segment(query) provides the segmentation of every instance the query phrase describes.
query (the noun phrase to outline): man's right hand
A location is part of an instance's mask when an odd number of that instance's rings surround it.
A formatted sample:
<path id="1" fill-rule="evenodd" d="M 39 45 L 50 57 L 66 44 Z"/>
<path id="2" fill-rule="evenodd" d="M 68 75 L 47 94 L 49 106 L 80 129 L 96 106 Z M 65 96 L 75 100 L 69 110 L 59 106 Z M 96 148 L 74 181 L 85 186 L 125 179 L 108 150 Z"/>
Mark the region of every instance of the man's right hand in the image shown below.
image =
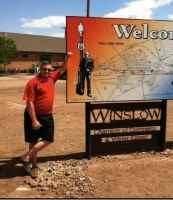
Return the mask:
<path id="1" fill-rule="evenodd" d="M 39 130 L 42 126 L 38 120 L 34 121 L 32 123 L 32 128 L 35 130 Z"/>

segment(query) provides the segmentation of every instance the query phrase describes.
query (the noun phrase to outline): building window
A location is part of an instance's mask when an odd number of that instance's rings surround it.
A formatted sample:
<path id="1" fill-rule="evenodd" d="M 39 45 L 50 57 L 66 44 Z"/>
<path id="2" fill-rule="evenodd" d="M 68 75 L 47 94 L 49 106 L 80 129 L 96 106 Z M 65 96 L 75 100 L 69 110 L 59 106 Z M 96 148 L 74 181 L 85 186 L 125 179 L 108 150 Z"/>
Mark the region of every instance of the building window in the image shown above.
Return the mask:
<path id="1" fill-rule="evenodd" d="M 23 55 L 22 53 L 22 58 L 28 58 L 30 56 L 28 54 L 24 53 Z"/>
<path id="2" fill-rule="evenodd" d="M 47 61 L 51 62 L 52 58 L 52 55 L 48 54 L 44 54 L 40 55 L 40 61 Z"/>

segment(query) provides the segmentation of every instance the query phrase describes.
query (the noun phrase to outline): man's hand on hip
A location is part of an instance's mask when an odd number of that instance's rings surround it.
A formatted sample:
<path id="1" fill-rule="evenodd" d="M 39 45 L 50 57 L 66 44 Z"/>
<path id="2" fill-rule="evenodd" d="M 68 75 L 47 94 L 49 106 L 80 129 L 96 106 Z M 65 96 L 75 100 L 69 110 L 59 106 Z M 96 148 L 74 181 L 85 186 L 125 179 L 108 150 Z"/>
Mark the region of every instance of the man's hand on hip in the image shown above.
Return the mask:
<path id="1" fill-rule="evenodd" d="M 37 130 L 41 128 L 42 126 L 38 120 L 36 120 L 32 122 L 32 128 L 35 130 Z"/>

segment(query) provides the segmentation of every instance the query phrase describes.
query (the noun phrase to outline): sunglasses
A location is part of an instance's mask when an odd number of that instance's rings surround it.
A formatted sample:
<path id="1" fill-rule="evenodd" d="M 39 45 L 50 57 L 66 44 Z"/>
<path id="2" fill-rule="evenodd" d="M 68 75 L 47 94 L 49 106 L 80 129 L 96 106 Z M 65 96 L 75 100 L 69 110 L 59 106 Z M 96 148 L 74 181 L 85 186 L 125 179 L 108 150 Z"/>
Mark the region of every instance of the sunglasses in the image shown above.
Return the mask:
<path id="1" fill-rule="evenodd" d="M 43 68 L 41 69 L 44 71 L 46 71 L 51 72 L 52 70 L 53 69 Z"/>

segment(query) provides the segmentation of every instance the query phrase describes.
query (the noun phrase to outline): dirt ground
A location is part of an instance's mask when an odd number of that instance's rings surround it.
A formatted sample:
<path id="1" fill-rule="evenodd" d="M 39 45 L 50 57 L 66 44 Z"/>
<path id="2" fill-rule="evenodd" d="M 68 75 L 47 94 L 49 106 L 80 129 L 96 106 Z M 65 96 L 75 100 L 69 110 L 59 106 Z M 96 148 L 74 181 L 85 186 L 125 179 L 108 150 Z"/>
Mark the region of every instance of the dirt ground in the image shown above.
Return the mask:
<path id="1" fill-rule="evenodd" d="M 95 191 L 94 195 L 89 197 L 104 198 L 133 198 L 173 197 L 173 150 L 171 149 L 165 153 L 159 153 L 153 154 L 149 153 L 129 154 L 98 157 L 93 157 L 84 170 L 87 175 L 91 177 L 95 185 Z M 24 173 L 22 168 L 17 166 L 13 165 L 12 158 L 19 156 L 26 151 L 28 145 L 24 143 L 23 128 L 23 114 L 25 103 L 22 98 L 24 87 L 27 81 L 32 76 L 17 75 L 6 77 L 0 77 L 0 198 L 26 198 L 59 197 L 51 192 L 44 193 L 33 190 L 26 191 L 17 189 L 23 184 L 27 177 Z M 55 137 L 55 142 L 40 153 L 40 162 L 46 162 L 50 160 L 67 159 L 72 158 L 74 159 L 82 155 L 85 151 L 85 119 L 84 104 L 75 103 L 73 104 L 66 104 L 66 85 L 65 81 L 59 81 L 56 85 L 55 110 L 55 128 L 56 132 Z M 168 101 L 166 139 L 168 141 L 173 141 L 173 101 Z"/>

